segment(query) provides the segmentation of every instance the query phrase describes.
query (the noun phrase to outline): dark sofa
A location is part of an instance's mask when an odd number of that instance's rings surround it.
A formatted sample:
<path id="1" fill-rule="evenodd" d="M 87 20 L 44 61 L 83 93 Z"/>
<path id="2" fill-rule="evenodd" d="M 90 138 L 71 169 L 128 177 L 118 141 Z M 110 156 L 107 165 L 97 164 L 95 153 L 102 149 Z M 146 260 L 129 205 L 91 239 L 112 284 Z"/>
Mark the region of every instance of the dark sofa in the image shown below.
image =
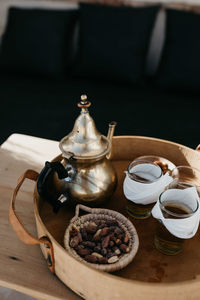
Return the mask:
<path id="1" fill-rule="evenodd" d="M 14 21 L 8 23 L 1 45 L 0 66 L 0 88 L 1 110 L 0 126 L 1 130 L 0 139 L 1 144 L 10 134 L 16 132 L 50 139 L 59 140 L 71 131 L 75 120 L 79 113 L 77 106 L 81 94 L 87 94 L 92 104 L 90 111 L 100 132 L 106 135 L 109 122 L 115 120 L 118 124 L 114 135 L 139 135 L 167 139 L 194 148 L 200 143 L 199 125 L 200 91 L 199 87 L 200 79 L 196 70 L 200 64 L 200 58 L 196 56 L 200 49 L 199 40 L 194 37 L 200 30 L 200 15 L 189 12 L 171 11 L 166 15 L 170 17 L 171 24 L 168 20 L 166 28 L 166 36 L 160 61 L 157 71 L 152 74 L 146 74 L 144 65 L 147 59 L 147 52 L 151 38 L 152 30 L 159 7 L 153 7 L 154 11 L 149 22 L 146 27 L 151 26 L 148 30 L 140 32 L 136 38 L 140 39 L 141 34 L 145 36 L 144 49 L 143 53 L 138 53 L 138 48 L 134 54 L 136 58 L 132 66 L 130 59 L 130 51 L 125 51 L 121 48 L 114 45 L 112 50 L 116 48 L 122 52 L 122 57 L 119 66 L 115 69 L 115 61 L 119 61 L 118 54 L 112 52 L 112 64 L 106 69 L 103 64 L 105 57 L 101 58 L 101 50 L 108 47 L 109 41 L 104 44 L 102 48 L 94 46 L 96 53 L 93 57 L 91 52 L 85 56 L 84 62 L 78 49 L 82 46 L 83 33 L 80 29 L 76 34 L 79 40 L 75 55 L 71 48 L 67 53 L 73 57 L 69 63 L 60 76 L 45 71 L 35 72 L 33 62 L 29 63 L 32 67 L 28 69 L 26 62 L 20 70 L 19 65 L 21 57 L 17 56 L 12 46 L 13 41 L 5 38 L 11 32 L 16 38 L 16 32 L 12 33 Z M 189 79 L 184 76 L 184 66 L 180 76 L 171 76 L 177 73 L 177 67 L 182 65 L 178 60 L 181 55 L 184 63 L 184 48 L 179 45 L 183 46 L 179 29 L 174 30 L 177 38 L 173 41 L 173 31 L 171 27 L 175 19 L 178 23 L 183 19 L 188 27 L 188 15 L 195 30 L 185 35 L 185 43 L 188 56 L 186 70 L 190 71 Z M 131 31 L 125 36 L 123 31 L 117 33 L 124 39 L 130 39 Z M 82 8 L 87 9 L 91 6 L 97 11 L 98 5 L 85 5 Z M 125 14 L 129 10 L 133 10 L 137 15 L 138 9 L 126 7 Z M 187 40 L 191 35 L 194 40 L 188 47 Z M 196 51 L 192 50 L 193 60 L 188 52 L 192 47 L 196 47 Z M 11 55 L 17 63 L 13 68 L 11 62 Z M 115 14 L 115 9 L 122 9 L 112 7 L 110 13 Z M 143 15 L 138 28 L 147 16 Z M 91 48 L 91 44 L 85 44 L 86 50 Z M 80 13 L 77 13 L 77 22 L 80 22 Z M 69 40 L 73 43 L 73 36 L 69 34 Z M 179 47 L 177 51 L 172 52 L 173 47 Z M 134 69 L 133 76 L 129 74 L 131 69 Z M 193 85 L 192 76 L 197 79 Z M 106 16 L 102 23 L 106 26 Z M 83 29 L 88 31 L 89 24 Z M 125 20 L 119 18 L 119 23 Z M 113 34 L 109 37 L 112 41 Z M 8 51 L 8 45 L 12 48 Z M 97 64 L 93 62 L 97 58 Z M 87 42 L 91 43 L 92 38 Z M 196 69 L 192 70 L 195 64 Z M 134 22 L 133 27 L 137 27 Z M 97 44 L 101 44 L 98 39 Z M 119 70 L 123 70 L 122 75 Z M 17 13 L 18 9 L 13 12 Z M 40 39 L 40 47 L 42 43 Z"/>

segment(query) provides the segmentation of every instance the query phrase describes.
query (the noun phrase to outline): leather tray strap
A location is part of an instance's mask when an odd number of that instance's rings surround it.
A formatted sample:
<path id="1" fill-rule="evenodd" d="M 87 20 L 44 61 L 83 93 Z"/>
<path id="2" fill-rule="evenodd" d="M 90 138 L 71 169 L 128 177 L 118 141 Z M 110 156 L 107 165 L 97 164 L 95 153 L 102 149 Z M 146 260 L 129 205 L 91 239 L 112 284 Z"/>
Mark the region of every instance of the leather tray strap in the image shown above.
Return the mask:
<path id="1" fill-rule="evenodd" d="M 46 258 L 48 266 L 51 272 L 54 273 L 55 269 L 54 253 L 52 244 L 48 237 L 44 236 L 39 238 L 39 239 L 35 237 L 27 231 L 17 215 L 15 209 L 15 203 L 18 192 L 25 179 L 29 179 L 35 181 L 37 181 L 37 179 L 39 175 L 36 171 L 32 170 L 28 170 L 23 174 L 22 174 L 18 180 L 17 185 L 13 191 L 10 203 L 9 212 L 9 219 L 12 226 L 15 232 L 19 238 L 21 240 L 26 244 L 33 245 L 37 244 L 41 244 L 45 246 L 44 247 L 46 254 Z"/>

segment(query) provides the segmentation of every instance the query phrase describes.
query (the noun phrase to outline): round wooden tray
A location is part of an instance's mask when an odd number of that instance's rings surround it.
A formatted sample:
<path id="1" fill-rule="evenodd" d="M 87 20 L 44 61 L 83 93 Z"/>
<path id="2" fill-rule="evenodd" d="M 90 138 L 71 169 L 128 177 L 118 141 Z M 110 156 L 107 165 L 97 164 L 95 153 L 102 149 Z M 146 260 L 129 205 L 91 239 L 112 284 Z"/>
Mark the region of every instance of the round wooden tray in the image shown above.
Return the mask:
<path id="1" fill-rule="evenodd" d="M 184 247 L 184 251 L 176 256 L 167 256 L 158 252 L 154 247 L 153 240 L 156 222 L 152 217 L 145 220 L 136 220 L 129 217 L 125 210 L 125 206 L 126 200 L 124 195 L 122 186 L 125 175 L 124 172 L 129 164 L 133 159 L 142 155 L 155 155 L 163 157 L 171 161 L 176 165 L 189 165 L 200 169 L 200 153 L 187 147 L 167 141 L 151 138 L 132 136 L 123 136 L 113 138 L 113 144 L 112 161 L 118 175 L 118 186 L 116 191 L 108 203 L 104 207 L 118 211 L 130 219 L 133 223 L 138 233 L 140 244 L 139 249 L 134 259 L 128 266 L 121 270 L 110 274 L 105 272 L 97 271 L 78 261 L 68 254 L 64 247 L 63 241 L 65 230 L 74 214 L 74 207 L 70 207 L 66 204 L 58 214 L 54 214 L 49 204 L 39 197 L 36 188 L 34 194 L 34 208 L 38 234 L 40 241 L 42 251 L 49 264 L 50 268 L 65 284 L 82 297 L 86 299 L 96 300 L 109 299 L 149 299 L 199 299 L 200 289 L 200 253 L 199 249 L 200 245 L 199 230 L 194 238 L 185 241 Z M 60 156 L 54 160 L 62 160 Z"/>

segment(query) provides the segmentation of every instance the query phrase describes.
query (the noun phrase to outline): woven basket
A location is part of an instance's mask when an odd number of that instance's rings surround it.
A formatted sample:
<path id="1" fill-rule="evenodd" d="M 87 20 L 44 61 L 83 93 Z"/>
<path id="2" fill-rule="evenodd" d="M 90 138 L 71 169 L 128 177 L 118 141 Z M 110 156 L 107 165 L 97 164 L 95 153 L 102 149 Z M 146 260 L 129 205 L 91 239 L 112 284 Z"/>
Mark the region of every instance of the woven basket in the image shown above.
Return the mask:
<path id="1" fill-rule="evenodd" d="M 121 214 L 113 210 L 96 208 L 92 208 L 82 205 L 77 205 L 76 208 L 75 216 L 71 219 L 70 224 L 67 228 L 65 232 L 64 239 L 64 246 L 73 257 L 82 262 L 96 269 L 103 271 L 111 272 L 122 269 L 130 263 L 133 259 L 137 252 L 139 246 L 139 242 L 138 235 L 135 228 L 131 222 L 127 218 Z M 103 264 L 91 263 L 87 262 L 80 256 L 77 253 L 74 249 L 70 247 L 69 243 L 70 237 L 70 233 L 74 224 L 79 229 L 83 224 L 86 225 L 86 222 L 94 221 L 96 220 L 117 220 L 119 225 L 129 237 L 129 245 L 130 249 L 131 249 L 129 253 L 122 254 L 117 262 L 112 264 Z M 83 216 L 79 217 L 79 210 L 81 209 L 84 211 L 90 213 Z"/>

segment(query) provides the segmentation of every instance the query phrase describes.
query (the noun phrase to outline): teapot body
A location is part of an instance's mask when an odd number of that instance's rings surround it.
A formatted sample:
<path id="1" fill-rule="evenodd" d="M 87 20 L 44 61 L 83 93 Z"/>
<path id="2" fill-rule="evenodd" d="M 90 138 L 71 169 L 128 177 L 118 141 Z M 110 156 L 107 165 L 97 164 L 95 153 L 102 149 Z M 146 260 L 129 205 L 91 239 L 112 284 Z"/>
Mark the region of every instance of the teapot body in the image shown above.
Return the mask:
<path id="1" fill-rule="evenodd" d="M 77 161 L 69 162 L 76 171 L 75 175 L 70 179 L 68 177 L 63 179 L 59 179 L 57 174 L 54 172 L 54 179 L 53 179 L 56 191 L 61 195 L 65 196 L 67 191 L 70 200 L 75 204 L 80 203 L 91 206 L 96 206 L 100 205 L 109 199 L 113 193 L 116 187 L 117 183 L 117 176 L 111 162 L 105 157 L 98 160 L 88 161 L 87 160 L 81 161 Z M 69 165 L 67 159 L 63 158 L 62 165 L 67 169 Z"/>
<path id="2" fill-rule="evenodd" d="M 72 131 L 61 140 L 59 145 L 63 158 L 61 162 L 46 162 L 44 167 L 39 176 L 37 184 L 38 193 L 52 205 L 55 212 L 57 212 L 64 202 L 70 201 L 75 204 L 80 203 L 91 206 L 98 206 L 112 196 L 117 184 L 117 175 L 109 159 L 111 153 L 112 139 L 116 122 L 110 122 L 107 138 L 98 131 L 92 118 L 89 113 L 88 109 L 91 104 L 87 99 L 87 95 L 82 95 L 77 107 L 81 108 L 81 112 L 76 120 Z"/>

